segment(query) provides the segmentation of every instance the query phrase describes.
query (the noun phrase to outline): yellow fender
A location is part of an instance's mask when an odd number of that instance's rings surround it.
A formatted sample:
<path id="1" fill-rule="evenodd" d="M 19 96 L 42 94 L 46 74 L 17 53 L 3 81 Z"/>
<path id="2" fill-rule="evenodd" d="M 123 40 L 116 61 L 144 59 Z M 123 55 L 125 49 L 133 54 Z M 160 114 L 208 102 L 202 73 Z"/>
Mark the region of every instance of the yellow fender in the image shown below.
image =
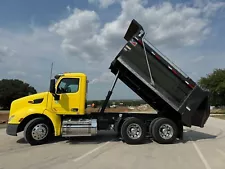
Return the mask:
<path id="1" fill-rule="evenodd" d="M 53 125 L 55 133 L 55 136 L 57 136 L 61 135 L 61 117 L 58 115 L 57 115 L 54 113 L 48 110 L 44 110 L 43 114 L 47 116 L 51 121 Z"/>
<path id="2" fill-rule="evenodd" d="M 11 124 L 19 124 L 23 123 L 23 120 L 27 118 L 29 118 L 29 116 L 37 115 L 36 118 L 39 115 L 44 115 L 48 118 L 49 118 L 53 125 L 55 133 L 54 131 L 54 135 L 56 136 L 59 136 L 61 133 L 61 117 L 50 111 L 45 109 L 42 108 L 44 107 L 37 107 L 28 109 L 27 107 L 24 108 L 17 111 L 12 114 L 10 114 L 8 123 Z"/>

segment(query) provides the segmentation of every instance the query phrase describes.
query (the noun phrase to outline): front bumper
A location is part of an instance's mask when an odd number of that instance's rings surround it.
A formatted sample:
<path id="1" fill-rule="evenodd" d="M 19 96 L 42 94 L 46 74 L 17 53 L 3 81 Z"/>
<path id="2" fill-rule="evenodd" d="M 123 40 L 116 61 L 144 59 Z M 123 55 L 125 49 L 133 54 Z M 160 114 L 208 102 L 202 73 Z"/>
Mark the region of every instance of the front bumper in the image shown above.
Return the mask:
<path id="1" fill-rule="evenodd" d="M 6 133 L 9 135 L 13 136 L 17 136 L 17 130 L 19 125 L 17 124 L 7 124 Z"/>

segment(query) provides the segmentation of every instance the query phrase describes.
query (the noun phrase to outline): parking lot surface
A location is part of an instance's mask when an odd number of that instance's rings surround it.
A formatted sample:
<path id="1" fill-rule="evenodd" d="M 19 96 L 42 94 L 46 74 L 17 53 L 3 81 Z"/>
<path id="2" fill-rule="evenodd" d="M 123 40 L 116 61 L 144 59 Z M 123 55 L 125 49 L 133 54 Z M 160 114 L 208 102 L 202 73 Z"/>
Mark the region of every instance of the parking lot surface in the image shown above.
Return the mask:
<path id="1" fill-rule="evenodd" d="M 82 137 L 70 139 L 62 139 L 58 138 L 52 143 L 39 146 L 31 146 L 24 141 L 22 133 L 20 133 L 18 137 L 7 136 L 4 129 L 0 129 L 0 169 L 63 169 L 69 169 L 73 168 L 80 169 L 140 169 L 146 168 L 157 169 L 207 169 L 225 169 L 225 120 L 210 118 L 204 128 L 185 128 L 184 140 L 170 145 L 163 145 L 153 142 L 149 139 L 147 139 L 145 144 L 139 145 L 127 145 L 116 138 L 114 132 L 100 132 L 96 137 Z"/>

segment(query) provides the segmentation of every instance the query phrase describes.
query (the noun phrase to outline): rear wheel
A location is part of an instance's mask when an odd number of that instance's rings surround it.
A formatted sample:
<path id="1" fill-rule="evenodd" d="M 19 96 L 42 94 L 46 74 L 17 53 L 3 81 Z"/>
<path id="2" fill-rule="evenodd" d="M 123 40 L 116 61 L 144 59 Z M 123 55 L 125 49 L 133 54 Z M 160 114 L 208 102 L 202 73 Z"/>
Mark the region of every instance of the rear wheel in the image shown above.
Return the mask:
<path id="1" fill-rule="evenodd" d="M 158 116 L 157 118 L 153 119 L 150 124 L 149 127 L 149 135 L 152 136 L 152 127 L 154 124 L 159 118 Z"/>
<path id="2" fill-rule="evenodd" d="M 158 118 L 154 123 L 152 127 L 152 132 L 153 140 L 161 144 L 168 144 L 172 143 L 176 140 L 178 132 L 178 129 L 176 124 L 171 120 L 167 118 Z"/>
<path id="3" fill-rule="evenodd" d="M 141 143 L 145 140 L 146 132 L 146 127 L 144 123 L 144 122 L 137 118 L 131 117 L 132 118 L 127 118 L 122 125 L 121 130 L 121 134 L 123 141 L 124 141 L 128 144 L 137 144 Z"/>
<path id="4" fill-rule="evenodd" d="M 46 119 L 42 118 L 36 118 L 34 119 L 33 119 L 29 122 L 27 124 L 24 129 L 24 137 L 27 142 L 31 145 L 37 145 L 46 143 L 53 135 L 53 133 L 51 125 Z"/>

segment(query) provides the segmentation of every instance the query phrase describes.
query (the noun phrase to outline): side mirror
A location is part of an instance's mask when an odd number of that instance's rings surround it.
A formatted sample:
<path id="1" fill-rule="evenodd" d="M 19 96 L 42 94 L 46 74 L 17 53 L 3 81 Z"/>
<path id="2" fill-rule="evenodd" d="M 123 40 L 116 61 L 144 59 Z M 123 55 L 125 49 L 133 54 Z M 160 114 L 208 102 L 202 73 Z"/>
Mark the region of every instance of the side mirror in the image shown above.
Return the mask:
<path id="1" fill-rule="evenodd" d="M 55 79 L 51 79 L 50 84 L 50 93 L 51 93 L 55 94 Z"/>

